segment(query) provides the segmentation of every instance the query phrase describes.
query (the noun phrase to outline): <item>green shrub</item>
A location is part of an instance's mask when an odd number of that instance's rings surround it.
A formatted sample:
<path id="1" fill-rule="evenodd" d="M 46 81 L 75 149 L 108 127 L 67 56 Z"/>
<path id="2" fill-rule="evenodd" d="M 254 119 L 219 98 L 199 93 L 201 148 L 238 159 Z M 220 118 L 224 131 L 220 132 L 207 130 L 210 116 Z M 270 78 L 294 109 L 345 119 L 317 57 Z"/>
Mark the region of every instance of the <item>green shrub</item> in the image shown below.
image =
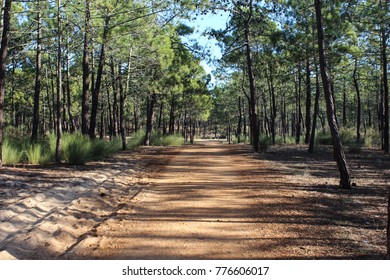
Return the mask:
<path id="1" fill-rule="evenodd" d="M 266 152 L 268 149 L 271 144 L 272 146 L 272 139 L 266 136 L 261 136 L 260 139 L 260 152 Z"/>
<path id="2" fill-rule="evenodd" d="M 355 144 L 357 139 L 356 130 L 353 128 L 341 128 L 339 131 L 341 140 L 344 145 L 353 145 Z"/>
<path id="3" fill-rule="evenodd" d="M 366 131 L 366 132 L 364 140 L 365 145 L 368 147 L 374 147 L 381 146 L 381 141 L 382 138 L 380 134 L 377 130 L 370 128 Z"/>
<path id="4" fill-rule="evenodd" d="M 162 137 L 161 141 L 161 145 L 164 146 L 179 146 L 183 145 L 183 139 L 181 135 L 174 134 L 176 135 L 170 135 Z"/>
<path id="5" fill-rule="evenodd" d="M 63 138 L 66 140 L 63 151 L 64 157 L 67 162 L 73 165 L 83 165 L 93 157 L 92 150 L 92 141 L 86 136 L 84 136 L 79 134 L 75 134 L 70 137 Z"/>
<path id="6" fill-rule="evenodd" d="M 127 145 L 129 149 L 134 149 L 142 145 L 146 134 L 145 130 L 139 130 L 131 136 L 130 140 L 128 141 Z"/>
<path id="7" fill-rule="evenodd" d="M 327 133 L 318 133 L 316 136 L 315 144 L 316 143 L 318 145 L 333 145 L 333 140 L 331 135 L 328 131 Z"/>
<path id="8" fill-rule="evenodd" d="M 122 148 L 122 143 L 120 138 L 118 138 L 111 141 L 101 140 L 102 139 L 97 139 L 91 142 L 91 157 L 96 160 L 108 157 L 121 150 Z"/>
<path id="9" fill-rule="evenodd" d="M 21 163 L 23 160 L 23 151 L 18 146 L 11 143 L 9 139 L 5 139 L 3 143 L 2 150 L 2 163 L 6 165 L 13 165 Z"/>
<path id="10" fill-rule="evenodd" d="M 275 141 L 276 145 L 292 145 L 296 143 L 296 142 L 295 138 L 290 136 L 286 136 L 285 140 L 284 137 L 280 135 L 278 135 L 275 137 Z"/>
<path id="11" fill-rule="evenodd" d="M 50 161 L 52 157 L 51 156 L 50 149 L 45 149 L 45 143 L 37 143 L 33 144 L 29 144 L 25 151 L 27 161 L 31 164 L 35 165 L 46 164 Z M 47 151 L 46 153 L 44 152 Z"/>

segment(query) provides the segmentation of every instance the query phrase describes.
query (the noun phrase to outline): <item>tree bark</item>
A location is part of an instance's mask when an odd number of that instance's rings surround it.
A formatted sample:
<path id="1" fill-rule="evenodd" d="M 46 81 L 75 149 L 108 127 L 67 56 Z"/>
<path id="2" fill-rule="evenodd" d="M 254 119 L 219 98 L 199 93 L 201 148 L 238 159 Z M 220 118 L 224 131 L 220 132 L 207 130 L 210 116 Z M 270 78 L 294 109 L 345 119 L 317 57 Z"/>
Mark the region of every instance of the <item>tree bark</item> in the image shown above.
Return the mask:
<path id="1" fill-rule="evenodd" d="M 357 111 L 356 126 L 357 132 L 356 130 L 357 139 L 357 143 L 360 143 L 361 141 L 361 97 L 359 85 L 357 78 L 357 59 L 355 59 L 355 66 L 353 74 L 353 79 L 357 97 Z"/>
<path id="2" fill-rule="evenodd" d="M 245 27 L 246 49 L 246 57 L 247 61 L 248 75 L 250 87 L 250 100 L 251 122 L 250 120 L 251 125 L 252 143 L 254 151 L 258 153 L 260 150 L 259 144 L 260 146 L 259 129 L 256 108 L 256 87 L 253 66 L 253 62 L 251 46 L 250 33 L 250 22 L 253 16 L 253 1 L 251 0 L 249 2 L 249 14 L 248 18 L 245 22 Z"/>
<path id="3" fill-rule="evenodd" d="M 101 87 L 102 80 L 103 74 L 103 70 L 105 62 L 105 49 L 108 37 L 109 29 L 110 16 L 106 16 L 104 26 L 103 34 L 102 39 L 102 43 L 100 52 L 100 56 L 95 86 L 93 90 L 92 99 L 92 104 L 90 122 L 89 135 L 92 140 L 96 137 L 96 120 L 98 108 L 99 99 L 99 95 Z"/>
<path id="4" fill-rule="evenodd" d="M 112 112 L 113 126 L 113 137 L 115 137 L 115 139 L 118 135 L 118 92 L 117 81 L 116 77 L 114 61 L 113 57 L 111 57 L 110 67 L 111 71 L 111 78 L 113 93 L 113 108 Z"/>
<path id="5" fill-rule="evenodd" d="M 157 95 L 154 93 L 152 93 L 150 97 L 149 97 L 147 109 L 147 117 L 146 130 L 146 134 L 144 140 L 144 145 L 146 146 L 150 146 L 151 144 L 151 136 L 153 128 L 154 108 L 157 99 Z"/>
<path id="6" fill-rule="evenodd" d="M 314 2 L 316 14 L 317 26 L 317 31 L 319 51 L 319 57 L 320 67 L 323 84 L 324 92 L 327 106 L 327 113 L 328 123 L 331 131 L 333 142 L 334 154 L 336 162 L 337 162 L 340 175 L 340 184 L 342 188 L 347 189 L 351 189 L 351 180 L 350 171 L 346 159 L 344 151 L 338 130 L 338 127 L 335 114 L 330 82 L 328 74 L 327 64 L 325 54 L 325 49 L 324 34 L 322 21 L 321 0 L 315 0 Z"/>
<path id="7" fill-rule="evenodd" d="M 389 154 L 390 152 L 389 140 L 390 136 L 389 127 L 389 92 L 388 81 L 387 48 L 387 38 L 388 38 L 385 27 L 383 26 L 382 25 L 381 31 L 382 51 L 381 49 L 382 63 L 382 71 L 383 75 L 382 80 L 383 80 L 384 102 L 384 133 L 383 137 L 384 145 L 384 150 L 386 154 Z M 385 4 L 383 8 L 387 11 L 387 1 L 385 1 Z M 380 1 L 380 5 L 382 6 L 382 1 Z"/>
<path id="8" fill-rule="evenodd" d="M 313 119 L 313 124 L 311 128 L 310 142 L 309 147 L 309 153 L 314 153 L 315 135 L 316 133 L 317 121 L 319 109 L 320 89 L 319 77 L 318 68 L 316 64 L 316 93 L 314 110 Z"/>
<path id="9" fill-rule="evenodd" d="M 305 144 L 309 144 L 311 136 L 311 122 L 312 124 L 311 117 L 311 90 L 311 72 L 310 65 L 309 54 L 307 54 L 306 63 L 306 121 L 305 119 L 306 127 Z"/>
<path id="10" fill-rule="evenodd" d="M 122 149 L 125 150 L 127 149 L 126 137 L 125 120 L 125 106 L 126 94 L 123 87 L 122 82 L 122 72 L 121 67 L 119 64 L 118 70 L 118 74 L 119 94 L 120 98 L 119 113 L 119 126 L 122 143 Z"/>
<path id="11" fill-rule="evenodd" d="M 33 118 L 31 139 L 32 143 L 38 139 L 39 121 L 40 94 L 41 90 L 41 64 L 42 42 L 42 38 L 41 40 L 42 33 L 41 9 L 40 0 L 38 0 L 37 3 L 37 46 L 36 59 L 35 80 L 34 101 Z"/>
<path id="12" fill-rule="evenodd" d="M 91 13 L 90 12 L 90 0 L 86 0 L 85 3 L 86 6 L 85 21 L 84 39 L 83 58 L 82 66 L 83 70 L 83 83 L 82 106 L 81 127 L 83 135 L 88 135 L 89 131 L 88 130 L 88 114 L 89 108 L 88 103 L 89 105 L 90 85 L 90 75 L 89 58 L 90 24 Z"/>
<path id="13" fill-rule="evenodd" d="M 3 28 L 1 40 L 0 53 L 0 167 L 2 167 L 2 155 L 3 133 L 2 129 L 3 121 L 3 113 L 4 101 L 5 85 L 6 67 L 6 63 L 8 51 L 9 35 L 10 28 L 11 10 L 12 0 L 5 0 L 4 8 L 3 21 Z"/>
<path id="14" fill-rule="evenodd" d="M 61 0 L 57 0 L 57 38 L 58 42 L 57 43 L 57 96 L 57 134 L 56 149 L 55 160 L 58 165 L 61 161 L 61 154 L 62 134 L 62 103 L 61 98 L 62 76 L 62 53 L 61 46 L 62 42 L 61 29 Z"/>

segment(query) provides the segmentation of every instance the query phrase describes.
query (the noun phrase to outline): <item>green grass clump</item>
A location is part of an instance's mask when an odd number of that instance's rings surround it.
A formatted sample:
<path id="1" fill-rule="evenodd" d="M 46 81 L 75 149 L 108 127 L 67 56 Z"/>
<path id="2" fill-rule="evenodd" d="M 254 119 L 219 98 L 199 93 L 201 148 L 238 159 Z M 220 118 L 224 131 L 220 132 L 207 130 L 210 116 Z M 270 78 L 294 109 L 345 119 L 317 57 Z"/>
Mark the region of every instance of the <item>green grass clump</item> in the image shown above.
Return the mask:
<path id="1" fill-rule="evenodd" d="M 333 145 L 333 141 L 332 136 L 329 132 L 323 133 L 325 132 L 323 132 L 316 134 L 315 144 L 316 143 L 318 145 Z"/>
<path id="2" fill-rule="evenodd" d="M 2 150 L 2 163 L 6 165 L 13 165 L 17 164 L 22 163 L 23 159 L 23 152 L 18 145 L 16 145 L 6 138 L 3 143 Z"/>
<path id="3" fill-rule="evenodd" d="M 161 139 L 161 145 L 164 146 L 179 146 L 183 145 L 183 139 L 181 135 L 178 135 L 177 134 L 173 135 L 163 136 Z"/>
<path id="4" fill-rule="evenodd" d="M 35 165 L 40 165 L 49 163 L 52 158 L 52 154 L 50 153 L 50 149 L 45 149 L 47 148 L 45 144 L 46 143 L 34 143 L 36 144 L 31 144 L 26 147 L 25 152 L 26 158 L 28 162 L 29 163 Z"/>
<path id="5" fill-rule="evenodd" d="M 367 147 L 376 147 L 381 146 L 382 137 L 378 131 L 374 129 L 370 128 L 366 131 L 366 133 L 364 138 L 364 142 Z"/>
<path id="6" fill-rule="evenodd" d="M 278 145 L 292 145 L 296 144 L 296 142 L 295 138 L 290 136 L 286 136 L 285 140 L 284 137 L 280 135 L 276 135 L 275 140 L 275 144 Z"/>
<path id="7" fill-rule="evenodd" d="M 130 149 L 134 149 L 142 145 L 146 134 L 145 130 L 139 130 L 131 136 L 130 140 L 128 141 L 127 146 Z"/>
<path id="8" fill-rule="evenodd" d="M 93 140 L 91 143 L 91 157 L 96 160 L 97 160 L 111 156 L 122 149 L 122 143 L 120 138 L 118 138 L 111 141 L 108 141 L 100 139 Z"/>
<path id="9" fill-rule="evenodd" d="M 73 165 L 84 165 L 87 161 L 91 160 L 93 155 L 92 152 L 92 141 L 86 136 L 78 134 L 70 135 L 72 134 L 67 134 L 67 137 L 64 137 L 63 148 L 63 156 L 66 162 Z"/>

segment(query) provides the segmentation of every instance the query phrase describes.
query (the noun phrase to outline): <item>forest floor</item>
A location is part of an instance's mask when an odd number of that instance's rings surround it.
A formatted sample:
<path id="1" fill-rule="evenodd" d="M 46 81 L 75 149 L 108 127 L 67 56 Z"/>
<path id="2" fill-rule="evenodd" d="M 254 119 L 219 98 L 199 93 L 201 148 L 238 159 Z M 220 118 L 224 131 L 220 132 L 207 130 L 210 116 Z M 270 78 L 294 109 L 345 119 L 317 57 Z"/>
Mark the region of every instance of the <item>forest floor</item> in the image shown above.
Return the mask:
<path id="1" fill-rule="evenodd" d="M 322 147 L 313 155 L 308 155 L 305 146 L 274 146 L 265 154 L 253 154 L 249 146 L 222 144 L 218 142 L 199 142 L 198 145 L 175 148 L 153 147 L 119 153 L 114 158 L 80 167 L 61 166 L 4 168 L 0 172 L 0 259 L 247 259 L 384 259 L 386 251 L 387 196 L 390 185 L 390 158 L 375 150 L 363 150 L 360 154 L 348 154 L 355 187 L 351 190 L 339 190 L 338 185 L 338 175 L 330 148 Z"/>

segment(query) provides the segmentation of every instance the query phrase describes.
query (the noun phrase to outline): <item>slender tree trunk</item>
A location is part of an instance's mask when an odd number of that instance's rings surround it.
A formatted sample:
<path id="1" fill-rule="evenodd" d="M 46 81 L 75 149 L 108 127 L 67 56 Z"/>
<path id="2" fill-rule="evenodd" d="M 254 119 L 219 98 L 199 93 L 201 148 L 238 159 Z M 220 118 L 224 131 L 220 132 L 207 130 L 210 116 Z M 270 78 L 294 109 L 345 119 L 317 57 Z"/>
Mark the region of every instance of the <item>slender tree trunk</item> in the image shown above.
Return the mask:
<path id="1" fill-rule="evenodd" d="M 89 131 L 88 130 L 88 114 L 89 108 L 88 103 L 89 105 L 90 85 L 90 75 L 89 58 L 90 24 L 91 13 L 90 12 L 90 0 L 85 0 L 85 24 L 84 37 L 83 60 L 82 64 L 83 72 L 83 87 L 82 102 L 82 106 L 81 127 L 83 135 L 88 135 Z"/>
<path id="2" fill-rule="evenodd" d="M 252 144 L 255 152 L 259 152 L 260 150 L 259 144 L 260 146 L 259 129 L 256 108 L 256 87 L 253 66 L 253 62 L 251 46 L 250 33 L 250 22 L 253 16 L 253 1 L 251 0 L 249 2 L 249 16 L 245 23 L 245 27 L 246 49 L 246 56 L 247 62 L 248 74 L 250 89 L 250 102 L 251 120 L 251 124 Z"/>
<path id="3" fill-rule="evenodd" d="M 38 0 L 37 3 L 37 47 L 36 58 L 35 81 L 34 101 L 33 118 L 33 123 L 32 130 L 31 141 L 35 141 L 38 139 L 39 121 L 40 94 L 41 90 L 41 60 L 42 44 L 41 35 L 42 37 L 41 18 L 41 13 L 40 0 Z"/>
<path id="4" fill-rule="evenodd" d="M 346 82 L 345 78 L 344 79 L 343 97 L 343 126 L 346 127 L 347 125 L 347 111 L 346 107 L 347 99 Z"/>
<path id="5" fill-rule="evenodd" d="M 118 92 L 117 81 L 116 77 L 114 61 L 113 57 L 111 57 L 110 67 L 111 71 L 111 77 L 113 93 L 113 109 L 112 113 L 113 113 L 112 117 L 113 121 L 113 136 L 116 138 L 118 135 Z"/>
<path id="6" fill-rule="evenodd" d="M 387 42 L 388 36 L 386 32 L 386 28 L 382 25 L 381 32 L 381 36 L 382 46 L 381 50 L 382 62 L 383 79 L 384 102 L 384 135 L 383 139 L 384 143 L 384 150 L 386 154 L 390 154 L 389 139 L 390 136 L 389 131 L 389 96 L 388 75 L 388 71 L 387 46 Z M 383 8 L 387 11 L 388 9 L 388 4 L 386 0 Z M 382 0 L 380 4 L 382 7 Z"/>
<path id="7" fill-rule="evenodd" d="M 72 105 L 71 94 L 70 79 L 71 81 L 70 72 L 70 59 L 69 40 L 69 34 L 67 39 L 66 46 L 66 51 L 67 49 L 66 56 L 66 87 L 67 109 L 69 124 L 70 128 L 70 132 L 73 133 L 76 131 L 76 126 L 74 117 L 72 113 L 71 107 Z"/>
<path id="8" fill-rule="evenodd" d="M 355 66 L 353 76 L 354 85 L 356 90 L 357 98 L 357 115 L 356 124 L 357 132 L 357 143 L 360 143 L 361 141 L 361 97 L 359 85 L 357 78 L 357 59 L 355 59 Z"/>
<path id="9" fill-rule="evenodd" d="M 54 107 L 52 107 L 50 96 L 50 90 L 49 79 L 48 70 L 46 67 L 45 71 L 46 83 L 46 93 L 47 105 L 49 112 L 49 130 L 51 133 L 54 127 L 53 123 L 54 121 L 52 113 L 52 110 L 54 110 Z"/>
<path id="10" fill-rule="evenodd" d="M 118 70 L 118 74 L 119 94 L 120 98 L 119 113 L 119 126 L 122 143 L 122 149 L 125 150 L 127 149 L 126 137 L 125 118 L 125 104 L 126 96 L 122 83 L 122 72 L 121 67 L 119 64 Z"/>
<path id="11" fill-rule="evenodd" d="M 309 153 L 313 153 L 314 151 L 315 138 L 317 122 L 318 114 L 319 110 L 320 90 L 319 76 L 317 64 L 316 66 L 316 92 L 315 103 L 313 119 L 312 131 L 311 132 L 309 148 Z"/>
<path id="12" fill-rule="evenodd" d="M 151 144 L 151 136 L 153 128 L 153 127 L 154 107 L 157 99 L 157 95 L 154 93 L 152 93 L 150 97 L 149 97 L 147 109 L 147 115 L 146 134 L 144 140 L 144 145 L 146 146 L 150 146 Z"/>
<path id="13" fill-rule="evenodd" d="M 8 51 L 8 47 L 9 39 L 10 28 L 11 10 L 12 0 L 5 0 L 4 8 L 3 21 L 3 27 L 1 40 L 0 51 L 0 167 L 2 167 L 2 155 L 3 133 L 3 117 L 5 85 L 6 67 L 6 63 Z"/>
<path id="14" fill-rule="evenodd" d="M 61 0 L 57 0 L 57 30 L 58 34 L 57 41 L 58 39 L 57 46 L 57 102 L 57 134 L 56 151 L 55 160 L 58 165 L 61 161 L 61 155 L 62 133 L 62 103 L 61 98 L 62 76 L 62 55 L 61 46 L 62 42 L 61 29 Z"/>
<path id="15" fill-rule="evenodd" d="M 269 65 L 270 73 L 269 77 L 270 83 L 271 107 L 271 130 L 272 142 L 274 146 L 276 143 L 276 120 L 277 112 L 276 99 L 274 82 L 273 75 L 273 67 L 271 62 Z"/>
<path id="16" fill-rule="evenodd" d="M 346 159 L 338 130 L 338 127 L 336 119 L 335 114 L 330 82 L 328 74 L 327 65 L 325 54 L 325 49 L 324 34 L 322 21 L 321 0 L 315 0 L 314 2 L 315 6 L 317 23 L 317 31 L 319 51 L 319 59 L 324 91 L 327 107 L 327 115 L 333 141 L 334 154 L 336 162 L 337 162 L 340 174 L 340 184 L 342 188 L 347 189 L 351 189 L 351 180 L 349 168 Z"/>
<path id="17" fill-rule="evenodd" d="M 241 142 L 242 126 L 242 113 L 241 96 L 239 96 L 238 103 L 239 114 L 238 118 L 237 133 L 237 141 L 239 145 Z"/>
<path id="18" fill-rule="evenodd" d="M 90 121 L 89 135 L 92 140 L 96 137 L 95 132 L 96 134 L 96 118 L 98 109 L 99 97 L 101 86 L 103 74 L 103 70 L 105 62 L 105 50 L 108 37 L 109 29 L 110 16 L 106 16 L 105 21 L 101 47 L 100 56 L 97 74 L 95 86 L 93 90 L 92 99 L 92 105 Z"/>
<path id="19" fill-rule="evenodd" d="M 173 97 L 172 97 L 170 109 L 169 124 L 169 134 L 174 134 L 175 132 L 175 101 Z"/>
<path id="20" fill-rule="evenodd" d="M 309 144 L 310 140 L 311 128 L 311 93 L 311 71 L 310 66 L 309 51 L 306 52 L 308 52 L 306 60 L 306 119 L 305 121 L 306 125 L 306 129 L 305 144 Z"/>
<path id="21" fill-rule="evenodd" d="M 301 67 L 299 62 L 298 69 L 298 75 L 296 85 L 296 144 L 300 144 L 301 135 L 302 131 L 302 118 L 301 99 Z"/>

